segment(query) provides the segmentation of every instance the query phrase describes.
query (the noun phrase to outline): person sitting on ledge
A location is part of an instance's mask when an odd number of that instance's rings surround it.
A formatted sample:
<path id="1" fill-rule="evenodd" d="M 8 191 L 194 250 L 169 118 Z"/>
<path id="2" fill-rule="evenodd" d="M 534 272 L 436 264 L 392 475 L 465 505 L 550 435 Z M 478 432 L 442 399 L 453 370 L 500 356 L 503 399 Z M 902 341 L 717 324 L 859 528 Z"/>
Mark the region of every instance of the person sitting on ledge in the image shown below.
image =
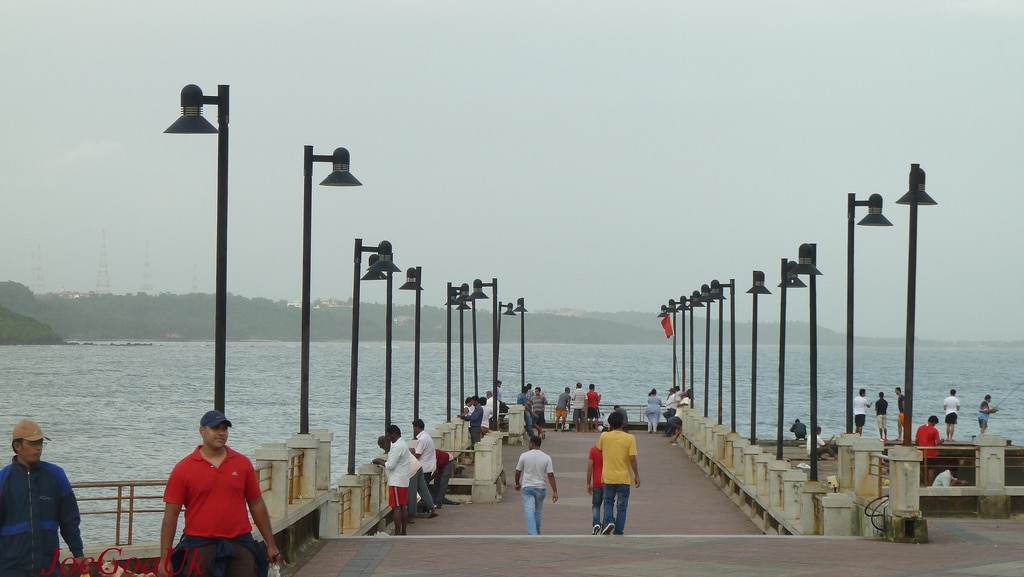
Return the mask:
<path id="1" fill-rule="evenodd" d="M 807 438 L 807 428 L 805 424 L 801 423 L 799 419 L 796 419 L 790 429 L 790 432 L 794 433 L 796 440 L 803 440 Z"/>
<path id="2" fill-rule="evenodd" d="M 932 483 L 932 487 L 939 487 L 962 486 L 968 485 L 967 481 L 956 478 L 955 475 L 957 471 L 955 468 L 948 468 L 936 476 L 934 482 Z"/>
<path id="3" fill-rule="evenodd" d="M 830 455 L 834 458 L 838 459 L 836 448 L 834 441 L 835 437 L 834 435 L 827 441 L 824 440 L 821 435 L 821 426 L 815 428 L 816 432 L 817 445 L 816 453 L 817 457 L 822 458 L 826 455 Z M 807 443 L 807 453 L 809 457 L 811 454 L 811 442 L 808 436 Z"/>

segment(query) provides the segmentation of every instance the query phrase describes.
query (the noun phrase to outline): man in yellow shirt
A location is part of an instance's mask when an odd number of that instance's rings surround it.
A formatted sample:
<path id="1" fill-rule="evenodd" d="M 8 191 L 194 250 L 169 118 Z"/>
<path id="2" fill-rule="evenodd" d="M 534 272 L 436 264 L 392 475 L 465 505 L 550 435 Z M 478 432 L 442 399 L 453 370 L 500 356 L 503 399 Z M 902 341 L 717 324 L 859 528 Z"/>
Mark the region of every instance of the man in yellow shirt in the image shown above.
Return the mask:
<path id="1" fill-rule="evenodd" d="M 618 536 L 623 534 L 626 521 L 632 471 L 632 481 L 638 489 L 640 485 L 637 461 L 636 437 L 623 431 L 624 419 L 619 412 L 613 412 L 607 417 L 611 430 L 602 433 L 597 442 L 597 448 L 602 454 L 603 463 L 602 478 L 605 486 L 603 499 L 605 526 L 601 533 L 607 535 L 613 533 Z"/>

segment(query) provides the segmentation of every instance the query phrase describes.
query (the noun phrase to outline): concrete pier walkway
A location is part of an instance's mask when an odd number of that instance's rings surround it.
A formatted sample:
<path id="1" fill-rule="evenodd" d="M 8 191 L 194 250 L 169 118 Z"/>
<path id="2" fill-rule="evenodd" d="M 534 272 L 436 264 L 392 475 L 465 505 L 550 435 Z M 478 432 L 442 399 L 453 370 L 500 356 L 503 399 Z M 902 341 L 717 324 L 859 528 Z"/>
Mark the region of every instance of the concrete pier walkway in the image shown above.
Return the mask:
<path id="1" fill-rule="evenodd" d="M 625 536 L 592 536 L 591 499 L 586 491 L 585 474 L 589 449 L 596 441 L 597 433 L 558 433 L 549 431 L 541 449 L 553 457 L 560 500 L 552 504 L 550 488 L 543 510 L 542 536 L 527 537 L 520 494 L 513 490 L 514 466 L 524 447 L 504 446 L 503 460 L 509 483 L 502 502 L 445 506 L 436 519 L 416 518 L 405 537 L 345 537 L 318 542 L 316 552 L 284 572 L 289 577 L 349 577 L 610 575 L 655 576 L 690 574 L 721 576 L 775 575 L 882 576 L 974 575 L 1024 577 L 1024 521 L 929 520 L 930 544 L 921 545 L 894 544 L 870 539 L 763 535 L 744 514 L 678 447 L 670 446 L 663 435 L 637 432 L 641 486 L 631 491 Z"/>

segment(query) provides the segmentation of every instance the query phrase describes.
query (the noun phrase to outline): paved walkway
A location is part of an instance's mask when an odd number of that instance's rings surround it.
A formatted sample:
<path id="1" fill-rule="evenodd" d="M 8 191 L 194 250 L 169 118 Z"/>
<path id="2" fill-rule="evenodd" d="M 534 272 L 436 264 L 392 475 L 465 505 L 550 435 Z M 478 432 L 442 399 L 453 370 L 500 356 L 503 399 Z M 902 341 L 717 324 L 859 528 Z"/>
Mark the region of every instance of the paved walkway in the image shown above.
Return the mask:
<path id="1" fill-rule="evenodd" d="M 502 502 L 444 507 L 436 519 L 417 518 L 405 537 L 351 537 L 321 541 L 318 551 L 299 566 L 286 568 L 287 577 L 546 576 L 614 575 L 657 576 L 688 574 L 719 576 L 779 575 L 878 576 L 978 575 L 1024 577 L 1024 521 L 928 520 L 931 543 L 924 545 L 893 544 L 872 539 L 764 536 L 679 448 L 670 446 L 662 435 L 637 434 L 642 485 L 631 492 L 625 536 L 592 536 L 590 497 L 585 488 L 586 458 L 597 434 L 548 432 L 542 449 L 553 457 L 560 496 L 558 503 L 545 502 L 541 537 L 526 537 L 521 500 L 511 480 L 521 447 L 505 446 L 503 452 L 510 483 Z"/>

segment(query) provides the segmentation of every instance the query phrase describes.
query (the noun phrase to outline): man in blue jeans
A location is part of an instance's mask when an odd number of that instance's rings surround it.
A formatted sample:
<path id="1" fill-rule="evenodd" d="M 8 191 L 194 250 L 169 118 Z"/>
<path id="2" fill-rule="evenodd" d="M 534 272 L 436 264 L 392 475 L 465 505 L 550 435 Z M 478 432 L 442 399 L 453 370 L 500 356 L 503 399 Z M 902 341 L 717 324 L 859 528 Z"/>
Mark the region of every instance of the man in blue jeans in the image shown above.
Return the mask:
<path id="1" fill-rule="evenodd" d="M 638 489 L 640 485 L 637 461 L 637 450 L 635 436 L 622 431 L 624 420 L 620 413 L 612 412 L 607 419 L 611 430 L 602 433 L 597 442 L 597 449 L 602 453 L 603 461 L 602 477 L 605 486 L 603 498 L 605 526 L 601 534 L 623 535 L 630 491 L 631 471 L 633 481 Z"/>
<path id="2" fill-rule="evenodd" d="M 533 535 L 540 535 L 543 503 L 546 496 L 546 483 L 550 483 L 552 490 L 552 503 L 557 502 L 558 496 L 552 461 L 550 457 L 539 449 L 543 440 L 538 436 L 530 436 L 529 449 L 521 455 L 516 466 L 515 481 L 515 490 L 522 492 L 524 511 L 528 534 Z"/>

